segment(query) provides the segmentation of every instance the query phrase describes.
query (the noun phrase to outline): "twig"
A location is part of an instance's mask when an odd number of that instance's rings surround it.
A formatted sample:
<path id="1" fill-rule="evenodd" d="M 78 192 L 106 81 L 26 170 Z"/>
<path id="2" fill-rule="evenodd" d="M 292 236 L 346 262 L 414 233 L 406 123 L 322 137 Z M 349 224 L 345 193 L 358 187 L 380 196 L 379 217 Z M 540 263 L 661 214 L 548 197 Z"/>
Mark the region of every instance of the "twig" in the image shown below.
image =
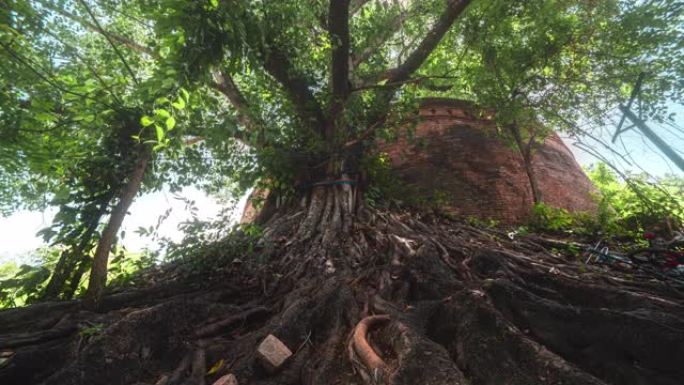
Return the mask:
<path id="1" fill-rule="evenodd" d="M 95 25 L 106 39 L 112 47 L 117 55 L 120 59 L 131 76 L 133 81 L 137 84 L 139 84 L 134 72 L 125 59 L 122 53 L 114 43 L 111 38 L 100 25 L 99 22 L 89 7 L 84 0 L 78 0 L 86 10 L 92 19 Z"/>

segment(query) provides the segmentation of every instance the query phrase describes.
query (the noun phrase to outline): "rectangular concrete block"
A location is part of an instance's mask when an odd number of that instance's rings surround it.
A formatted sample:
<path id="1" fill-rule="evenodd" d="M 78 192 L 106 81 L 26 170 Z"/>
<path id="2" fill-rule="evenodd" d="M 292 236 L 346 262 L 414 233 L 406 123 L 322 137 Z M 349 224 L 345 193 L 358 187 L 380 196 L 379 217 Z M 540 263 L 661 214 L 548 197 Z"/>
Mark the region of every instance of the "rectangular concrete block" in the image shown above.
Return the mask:
<path id="1" fill-rule="evenodd" d="M 281 341 L 276 337 L 272 335 L 268 335 L 260 344 L 257 350 L 257 357 L 259 361 L 266 370 L 270 372 L 275 372 L 281 367 L 292 354 L 291 350 Z"/>

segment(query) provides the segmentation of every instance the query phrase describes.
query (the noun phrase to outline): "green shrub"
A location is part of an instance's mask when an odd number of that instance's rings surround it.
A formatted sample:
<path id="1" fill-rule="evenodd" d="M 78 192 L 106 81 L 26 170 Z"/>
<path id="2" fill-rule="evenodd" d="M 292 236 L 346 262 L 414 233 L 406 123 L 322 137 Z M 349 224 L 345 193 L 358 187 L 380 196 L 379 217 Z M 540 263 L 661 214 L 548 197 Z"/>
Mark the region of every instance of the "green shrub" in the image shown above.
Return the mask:
<path id="1" fill-rule="evenodd" d="M 56 262 L 62 251 L 56 248 L 43 248 L 34 251 L 32 256 L 26 263 L 19 266 L 14 262 L 8 262 L 0 266 L 0 309 L 12 307 L 23 306 L 33 302 L 37 299 L 45 287 Z"/>
<path id="2" fill-rule="evenodd" d="M 628 175 L 628 179 L 624 180 L 602 163 L 587 169 L 587 174 L 599 192 L 595 197 L 597 204 L 596 213 L 571 213 L 564 209 L 552 207 L 542 203 L 534 206 L 529 226 L 536 231 L 566 232 L 593 236 L 599 234 L 604 237 L 635 237 L 642 232 L 667 221 L 673 229 L 680 227 L 684 221 L 684 179 L 680 177 L 668 176 L 657 182 L 650 181 L 646 175 Z"/>
<path id="3" fill-rule="evenodd" d="M 612 233 L 619 233 L 632 234 L 648 230 L 657 224 L 662 225 L 666 220 L 674 228 L 681 227 L 684 220 L 684 177 L 667 176 L 655 182 L 650 180 L 645 174 L 633 175 L 627 175 L 627 179 L 623 180 L 603 163 L 587 169 L 587 174 L 599 191 L 597 221 L 599 226 Z"/>
<path id="4" fill-rule="evenodd" d="M 533 228 L 538 230 L 561 231 L 571 229 L 575 224 L 575 217 L 565 209 L 552 207 L 542 203 L 538 203 L 533 208 L 530 224 Z"/>

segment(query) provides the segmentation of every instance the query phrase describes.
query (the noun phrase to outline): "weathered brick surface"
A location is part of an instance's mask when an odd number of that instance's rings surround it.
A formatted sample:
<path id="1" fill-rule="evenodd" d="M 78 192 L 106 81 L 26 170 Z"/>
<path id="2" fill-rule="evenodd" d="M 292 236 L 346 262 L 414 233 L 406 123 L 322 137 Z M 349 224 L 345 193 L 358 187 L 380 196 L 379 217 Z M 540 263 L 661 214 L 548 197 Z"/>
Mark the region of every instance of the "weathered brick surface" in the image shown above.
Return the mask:
<path id="1" fill-rule="evenodd" d="M 413 190 L 417 190 L 431 199 L 438 199 L 441 206 L 456 215 L 495 219 L 503 223 L 519 223 L 528 217 L 533 203 L 532 193 L 522 159 L 517 150 L 500 139 L 490 119 L 479 117 L 472 106 L 464 102 L 444 100 L 428 100 L 423 103 L 420 110 L 420 119 L 411 140 L 403 133 L 396 142 L 381 145 L 381 150 L 389 155 L 394 170 Z M 591 196 L 594 188 L 575 160 L 572 154 L 556 134 L 551 134 L 534 153 L 533 165 L 545 203 L 575 212 L 584 211 L 593 212 L 596 206 Z"/>

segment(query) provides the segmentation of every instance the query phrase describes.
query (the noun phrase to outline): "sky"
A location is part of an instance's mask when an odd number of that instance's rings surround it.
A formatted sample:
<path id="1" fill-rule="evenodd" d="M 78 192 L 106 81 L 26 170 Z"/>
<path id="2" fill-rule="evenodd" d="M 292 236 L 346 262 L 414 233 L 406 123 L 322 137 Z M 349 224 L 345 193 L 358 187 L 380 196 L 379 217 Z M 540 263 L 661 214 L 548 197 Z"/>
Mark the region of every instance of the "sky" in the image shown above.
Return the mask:
<path id="1" fill-rule="evenodd" d="M 135 200 L 123 225 L 126 235 L 122 242 L 131 253 L 145 248 L 156 249 L 156 242 L 148 237 L 142 237 L 135 233 L 136 228 L 155 226 L 159 217 L 170 207 L 172 212 L 159 228 L 159 234 L 177 241 L 183 237 L 177 226 L 191 217 L 183 201 L 174 197 L 179 196 L 196 201 L 197 217 L 202 220 L 210 219 L 219 213 L 222 207 L 217 200 L 194 188 L 188 187 L 178 194 L 162 191 L 145 195 Z M 0 263 L 12 260 L 20 262 L 29 260 L 32 251 L 44 245 L 43 241 L 35 234 L 41 229 L 49 225 L 56 210 L 48 210 L 44 212 L 19 211 L 8 217 L 0 217 Z M 683 172 L 666 159 L 637 129 L 634 128 L 622 134 L 616 144 L 611 144 L 612 148 L 625 156 L 626 161 L 620 157 L 594 143 L 595 147 L 612 162 L 622 169 L 634 172 L 645 171 L 654 176 L 662 176 L 669 173 L 684 176 Z M 678 118 L 675 126 L 652 124 L 652 129 L 684 157 L 684 107 L 678 106 L 676 110 Z M 565 137 L 561 134 L 566 144 L 571 149 L 580 165 L 587 166 L 597 162 L 596 158 L 577 147 L 571 138 Z M 602 128 L 596 135 L 604 142 L 609 144 L 616 126 Z M 233 221 L 238 221 L 246 200 L 244 195 L 233 211 Z"/>
<path id="2" fill-rule="evenodd" d="M 158 231 L 159 235 L 168 237 L 175 241 L 180 241 L 184 235 L 178 228 L 179 224 L 191 218 L 190 214 L 186 209 L 185 202 L 175 197 L 182 197 L 189 200 L 194 200 L 197 211 L 196 216 L 201 220 L 209 220 L 216 216 L 221 210 L 223 204 L 195 188 L 189 187 L 178 193 L 171 193 L 167 191 L 162 191 L 149 194 L 137 198 L 132 205 L 122 227 L 126 234 L 122 242 L 129 251 L 134 252 L 148 248 L 153 250 L 157 248 L 157 242 L 149 237 L 142 237 L 134 232 L 140 227 L 156 226 L 159 218 L 170 208 L 170 214 L 161 224 Z M 0 217 L 0 264 L 12 260 L 22 262 L 30 259 L 31 252 L 45 244 L 42 239 L 35 234 L 43 228 L 49 226 L 56 210 L 50 209 L 45 212 L 19 211 L 8 217 Z M 233 212 L 232 221 L 238 221 L 246 200 L 246 195 L 238 204 Z"/>
<path id="3" fill-rule="evenodd" d="M 620 134 L 614 145 L 611 141 L 617 125 L 617 120 L 614 124 L 592 131 L 601 141 L 610 145 L 612 149 L 624 156 L 618 156 L 598 143 L 587 138 L 582 139 L 599 150 L 601 155 L 606 157 L 610 162 L 615 164 L 619 169 L 636 173 L 645 172 L 656 177 L 661 177 L 668 173 L 680 176 L 684 176 L 683 172 L 671 161 L 651 142 L 642 134 L 638 128 L 634 127 Z M 674 124 L 647 122 L 647 125 L 684 159 L 684 106 L 673 103 L 669 103 L 668 111 L 675 114 Z M 583 151 L 577 146 L 573 144 L 573 140 L 565 137 L 566 144 L 570 147 L 579 163 L 584 166 L 598 162 L 595 157 Z M 623 128 L 629 127 L 629 120 L 625 120 Z"/>

